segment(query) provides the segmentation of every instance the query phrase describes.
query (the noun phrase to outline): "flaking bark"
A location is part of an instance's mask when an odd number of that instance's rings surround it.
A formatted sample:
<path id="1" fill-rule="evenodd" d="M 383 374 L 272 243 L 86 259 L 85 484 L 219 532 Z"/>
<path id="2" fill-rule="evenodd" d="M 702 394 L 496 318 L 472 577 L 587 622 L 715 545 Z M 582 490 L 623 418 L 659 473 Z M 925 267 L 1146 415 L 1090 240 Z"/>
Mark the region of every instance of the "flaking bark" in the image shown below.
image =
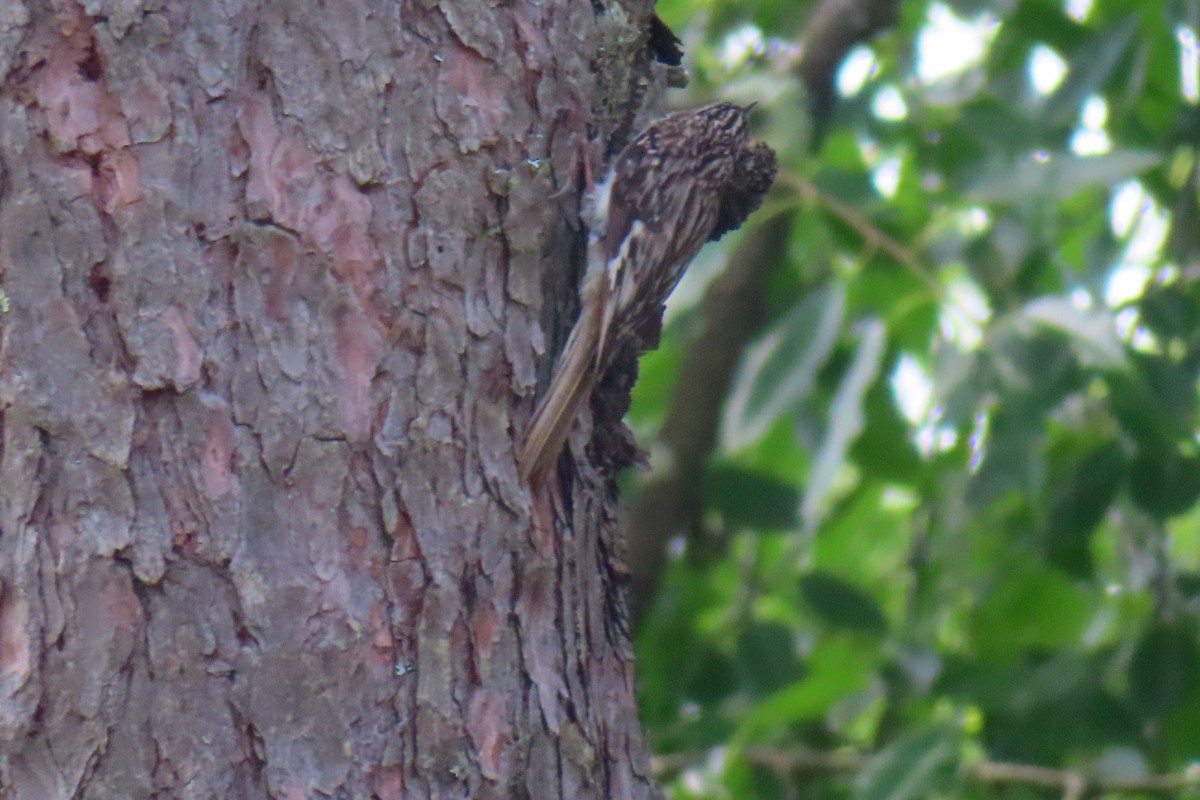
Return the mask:
<path id="1" fill-rule="evenodd" d="M 12 1 L 0 14 L 0 284 L 12 306 L 0 319 L 0 788 L 3 798 L 221 798 L 304 797 L 640 798 L 653 796 L 633 700 L 631 659 L 616 592 L 616 528 L 610 479 L 585 463 L 563 505 L 534 512 L 514 469 L 513 440 L 532 408 L 547 337 L 571 311 L 582 249 L 578 181 L 632 124 L 650 60 L 641 37 L 648 9 L 565 2 L 165 3 Z M 628 69 L 625 81 L 595 81 L 599 42 Z"/>

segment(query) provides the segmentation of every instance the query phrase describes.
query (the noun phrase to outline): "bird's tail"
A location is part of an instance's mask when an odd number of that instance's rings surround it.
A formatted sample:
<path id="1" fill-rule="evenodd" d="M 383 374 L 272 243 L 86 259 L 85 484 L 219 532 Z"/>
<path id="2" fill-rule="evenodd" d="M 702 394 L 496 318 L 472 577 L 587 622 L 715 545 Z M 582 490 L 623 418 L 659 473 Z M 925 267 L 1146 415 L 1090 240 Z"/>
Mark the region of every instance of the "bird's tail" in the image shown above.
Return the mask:
<path id="1" fill-rule="evenodd" d="M 560 455 L 582 404 L 590 398 L 598 378 L 599 365 L 596 350 L 596 320 L 581 320 L 575 326 L 556 367 L 555 373 L 547 390 L 536 409 L 528 427 L 518 460 L 520 474 L 530 485 L 539 482 Z"/>

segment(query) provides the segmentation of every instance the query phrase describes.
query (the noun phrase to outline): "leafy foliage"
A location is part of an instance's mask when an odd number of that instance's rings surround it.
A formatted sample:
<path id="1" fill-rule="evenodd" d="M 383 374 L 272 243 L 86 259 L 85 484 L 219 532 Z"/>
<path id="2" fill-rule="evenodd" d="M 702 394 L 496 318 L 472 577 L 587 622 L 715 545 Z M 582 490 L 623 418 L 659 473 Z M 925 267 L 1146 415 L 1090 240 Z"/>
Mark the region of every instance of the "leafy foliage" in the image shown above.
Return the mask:
<path id="1" fill-rule="evenodd" d="M 678 765 L 667 770 L 673 798 L 873 798 L 1057 796 L 1038 788 L 987 781 L 973 765 L 1006 762 L 1133 780 L 1155 773 L 1181 774 L 1200 757 L 1200 203 L 1197 6 L 1176 0 L 904 0 L 897 26 L 849 54 L 836 77 L 839 101 L 816 149 L 797 71 L 801 31 L 817 3 L 788 0 L 661 0 L 658 13 L 684 37 L 692 83 L 680 105 L 713 99 L 756 100 L 761 133 L 782 154 L 780 185 L 747 229 L 702 258 L 729 257 L 770 217 L 793 214 L 787 246 L 772 255 L 768 313 L 731 379 L 717 443 L 702 470 L 697 529 L 680 538 L 638 632 L 638 666 L 643 713 L 656 753 Z M 678 402 L 670 390 L 697 323 L 692 308 L 707 270 L 699 265 L 673 300 L 662 350 L 647 356 L 630 420 L 646 436 Z M 752 756 L 763 748 L 794 753 L 861 753 L 854 767 L 802 768 Z"/>

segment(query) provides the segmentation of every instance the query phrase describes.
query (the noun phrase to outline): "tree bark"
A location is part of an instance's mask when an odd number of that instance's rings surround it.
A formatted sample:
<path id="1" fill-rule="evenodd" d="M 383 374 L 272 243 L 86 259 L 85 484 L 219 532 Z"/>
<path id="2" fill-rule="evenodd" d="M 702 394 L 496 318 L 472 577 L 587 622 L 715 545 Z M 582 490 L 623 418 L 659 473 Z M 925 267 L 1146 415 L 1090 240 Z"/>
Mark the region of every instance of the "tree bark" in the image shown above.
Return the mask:
<path id="1" fill-rule="evenodd" d="M 0 17 L 0 284 L 10 301 L 0 331 L 0 798 L 224 798 L 303 797 L 640 798 L 654 796 L 633 700 L 632 665 L 620 596 L 620 543 L 610 475 L 582 449 L 565 485 L 534 503 L 515 475 L 514 450 L 572 311 L 585 234 L 577 213 L 584 180 L 629 133 L 646 90 L 660 80 L 646 55 L 647 7 L 566 0 L 291 3 L 4 0 Z"/>

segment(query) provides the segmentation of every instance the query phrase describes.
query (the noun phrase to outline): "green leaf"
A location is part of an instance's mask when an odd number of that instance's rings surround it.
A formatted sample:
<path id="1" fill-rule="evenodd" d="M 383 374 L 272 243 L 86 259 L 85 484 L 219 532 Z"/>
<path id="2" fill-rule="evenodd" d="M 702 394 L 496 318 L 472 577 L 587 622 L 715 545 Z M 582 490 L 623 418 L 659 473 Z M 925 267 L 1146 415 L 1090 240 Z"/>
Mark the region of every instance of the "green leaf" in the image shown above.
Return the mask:
<path id="1" fill-rule="evenodd" d="M 1200 648 L 1197 643 L 1195 628 L 1189 625 L 1153 626 L 1142 638 L 1135 651 L 1129 667 L 1130 694 L 1140 715 L 1148 719 L 1159 719 L 1172 712 L 1200 686 Z"/>
<path id="2" fill-rule="evenodd" d="M 776 690 L 798 679 L 802 673 L 796 650 L 795 636 L 787 627 L 775 622 L 753 621 L 742 630 L 738 640 L 737 661 L 744 680 L 756 693 L 765 694 Z"/>
<path id="3" fill-rule="evenodd" d="M 888 496 L 894 493 L 883 485 L 873 482 L 856 490 L 826 521 L 807 552 L 815 570 L 837 574 L 841 579 L 860 586 L 886 586 L 889 593 L 903 591 L 903 583 L 896 579 L 911 556 L 911 543 L 909 532 L 913 510 L 907 503 L 916 501 L 916 494 L 906 499 Z M 873 591 L 872 596 L 882 599 L 880 592 Z"/>
<path id="4" fill-rule="evenodd" d="M 1042 432 L 1031 416 L 1013 402 L 1011 407 L 998 409 L 991 418 L 987 433 L 980 441 L 983 454 L 982 463 L 969 479 L 965 499 L 975 510 L 980 510 L 1012 491 L 1026 497 L 1040 495 L 1045 481 L 1045 465 L 1040 449 Z"/>
<path id="5" fill-rule="evenodd" d="M 1200 309 L 1197 305 L 1197 286 L 1188 286 L 1171 285 L 1150 287 L 1140 299 L 1139 308 L 1143 322 L 1153 333 L 1168 338 L 1187 338 L 1194 334 L 1200 324 Z"/>
<path id="6" fill-rule="evenodd" d="M 1189 377 L 1181 366 L 1171 364 L 1158 357 L 1135 354 L 1130 358 L 1137 369 L 1109 376 L 1108 383 L 1111 393 L 1110 409 L 1126 432 L 1153 451 L 1171 442 L 1190 436 L 1195 408 L 1195 376 Z"/>
<path id="7" fill-rule="evenodd" d="M 1101 368 L 1120 369 L 1126 366 L 1124 347 L 1117 336 L 1115 320 L 1107 310 L 1100 309 L 1082 310 L 1065 297 L 1042 297 L 1030 302 L 1014 320 L 1019 327 L 1024 321 L 1058 330 L 1066 334 L 1079 354 L 1083 364 Z"/>
<path id="8" fill-rule="evenodd" d="M 868 423 L 851 449 L 851 457 L 865 473 L 878 479 L 898 483 L 915 483 L 921 479 L 923 464 L 920 456 L 910 440 L 910 430 L 906 420 L 900 416 L 891 388 L 885 381 L 875 381 L 864 399 L 864 412 Z M 885 371 L 890 374 L 891 370 L 885 367 Z"/>
<path id="9" fill-rule="evenodd" d="M 799 583 L 802 596 L 816 614 L 825 622 L 830 625 L 873 634 L 884 634 L 887 629 L 887 622 L 881 609 L 871 596 L 856 586 L 830 573 L 815 571 L 803 576 Z"/>
<path id="10" fill-rule="evenodd" d="M 1196 731 L 1200 729 L 1200 689 L 1196 689 L 1190 697 L 1185 698 L 1168 716 L 1163 727 L 1163 738 L 1166 744 L 1167 756 L 1173 763 L 1194 763 L 1196 752 Z"/>
<path id="11" fill-rule="evenodd" d="M 998 102 L 991 98 L 979 98 L 962 109 L 962 125 L 964 130 L 969 133 L 972 141 L 986 146 L 986 153 L 1011 157 L 1019 153 L 1025 153 L 1034 148 L 1037 142 L 1037 133 L 1024 110 L 1009 104 Z M 984 157 L 985 153 L 962 153 L 953 166 L 977 163 Z"/>
<path id="12" fill-rule="evenodd" d="M 1130 481 L 1133 497 L 1139 506 L 1155 517 L 1164 519 L 1187 511 L 1200 496 L 1200 456 L 1182 453 L 1174 443 L 1162 443 L 1161 447 L 1150 443 L 1143 443 L 1132 463 Z"/>
<path id="13" fill-rule="evenodd" d="M 982 659 L 946 658 L 943 673 L 937 684 L 937 693 L 950 695 L 980 708 L 987 718 L 987 736 L 991 746 L 1008 752 L 1011 758 L 1034 760 L 1077 748 L 1093 749 L 1120 737 L 1137 724 L 1122 702 L 1112 696 L 1104 686 L 1112 656 L 1105 653 L 1091 655 L 1061 650 L 1051 654 L 1040 654 L 1005 663 Z M 1070 716 L 1063 716 L 1062 708 L 1071 708 Z"/>
<path id="14" fill-rule="evenodd" d="M 728 451 L 737 451 L 757 440 L 779 416 L 787 412 L 812 391 L 817 372 L 832 352 L 842 321 L 845 302 L 844 290 L 837 283 L 828 288 L 812 293 L 791 312 L 775 324 L 767 334 L 748 350 L 733 382 L 733 388 L 723 420 L 723 446 Z"/>
<path id="15" fill-rule="evenodd" d="M 723 782 L 724 797 L 743 797 L 758 800 L 786 800 L 791 796 L 789 776 L 759 764 L 750 764 L 738 758 L 736 752 L 730 752 Z M 713 796 L 706 794 L 706 799 Z"/>
<path id="16" fill-rule="evenodd" d="M 1028 569 L 1023 572 L 1010 571 L 1004 575 L 1004 579 L 980 600 L 973 615 L 972 638 L 980 652 L 999 659 L 1012 658 L 1029 649 L 1051 649 L 1064 647 L 1077 643 L 1090 617 L 1093 603 L 1091 596 L 1057 571 L 1046 569 Z"/>
<path id="17" fill-rule="evenodd" d="M 1083 101 L 1098 90 L 1111 76 L 1119 60 L 1127 50 L 1138 25 L 1137 15 L 1129 14 L 1088 38 L 1069 58 L 1069 71 L 1064 81 L 1045 103 L 1043 114 L 1046 119 L 1061 124 L 1072 124 L 1077 117 Z"/>
<path id="18" fill-rule="evenodd" d="M 810 721 L 818 718 L 839 701 L 865 687 L 873 664 L 859 642 L 841 639 L 825 640 L 804 663 L 805 673 L 801 680 L 766 697 L 744 718 L 737 740 L 742 742 L 756 738 L 759 732 L 781 725 Z"/>
<path id="19" fill-rule="evenodd" d="M 1077 348 L 1069 335 L 1056 331 L 1018 312 L 997 323 L 987 334 L 988 351 L 986 355 L 1002 390 L 1006 393 L 1007 406 L 1016 410 L 1018 405 L 1030 407 L 1018 409 L 1028 415 L 1024 424 L 1041 427 L 1041 412 L 1058 404 L 1066 395 L 1084 387 L 1087 375 L 1080 366 Z"/>
<path id="20" fill-rule="evenodd" d="M 1092 532 L 1105 516 L 1121 485 L 1125 472 L 1124 450 L 1113 441 L 1098 446 L 1072 460 L 1066 469 L 1051 482 L 1046 537 L 1046 552 L 1051 563 L 1074 575 L 1082 577 L 1091 572 L 1091 560 L 1088 545 Z"/>
<path id="21" fill-rule="evenodd" d="M 678 681 L 682 678 L 686 678 L 683 683 L 684 693 L 687 698 L 702 704 L 715 704 L 734 692 L 738 687 L 737 671 L 732 659 L 726 654 L 707 644 L 701 644 L 688 657 L 688 672 L 686 676 L 675 673 L 674 680 Z"/>
<path id="22" fill-rule="evenodd" d="M 884 326 L 877 320 L 871 320 L 861 325 L 861 340 L 853 361 L 841 382 L 831 406 L 827 431 L 811 469 L 800 508 L 801 516 L 807 529 L 813 530 L 824 515 L 829 500 L 834 490 L 838 472 L 844 464 L 846 453 L 864 427 L 863 405 L 866 394 L 878 376 L 886 342 Z"/>
<path id="23" fill-rule="evenodd" d="M 718 466 L 709 470 L 704 477 L 703 499 L 708 507 L 721 513 L 729 528 L 747 527 L 765 529 L 792 528 L 797 524 L 796 509 L 800 498 L 800 490 L 771 476 L 731 466 Z"/>
<path id="24" fill-rule="evenodd" d="M 957 769 L 959 757 L 958 733 L 952 728 L 939 726 L 909 732 L 887 746 L 868 762 L 856 780 L 853 796 L 853 800 L 907 800 L 911 798 L 925 798 L 947 790 Z"/>
<path id="25" fill-rule="evenodd" d="M 1008 159 L 988 164 L 971 179 L 964 190 L 965 199 L 977 203 L 1009 203 L 1039 199 L 1043 202 L 1068 198 L 1084 188 L 1106 185 L 1135 176 L 1161 163 L 1164 155 L 1153 151 L 1128 149 L 1116 149 L 1103 155 L 1077 156 L 1064 152 L 1048 153 L 1040 158 L 1028 157 L 1014 164 Z"/>

